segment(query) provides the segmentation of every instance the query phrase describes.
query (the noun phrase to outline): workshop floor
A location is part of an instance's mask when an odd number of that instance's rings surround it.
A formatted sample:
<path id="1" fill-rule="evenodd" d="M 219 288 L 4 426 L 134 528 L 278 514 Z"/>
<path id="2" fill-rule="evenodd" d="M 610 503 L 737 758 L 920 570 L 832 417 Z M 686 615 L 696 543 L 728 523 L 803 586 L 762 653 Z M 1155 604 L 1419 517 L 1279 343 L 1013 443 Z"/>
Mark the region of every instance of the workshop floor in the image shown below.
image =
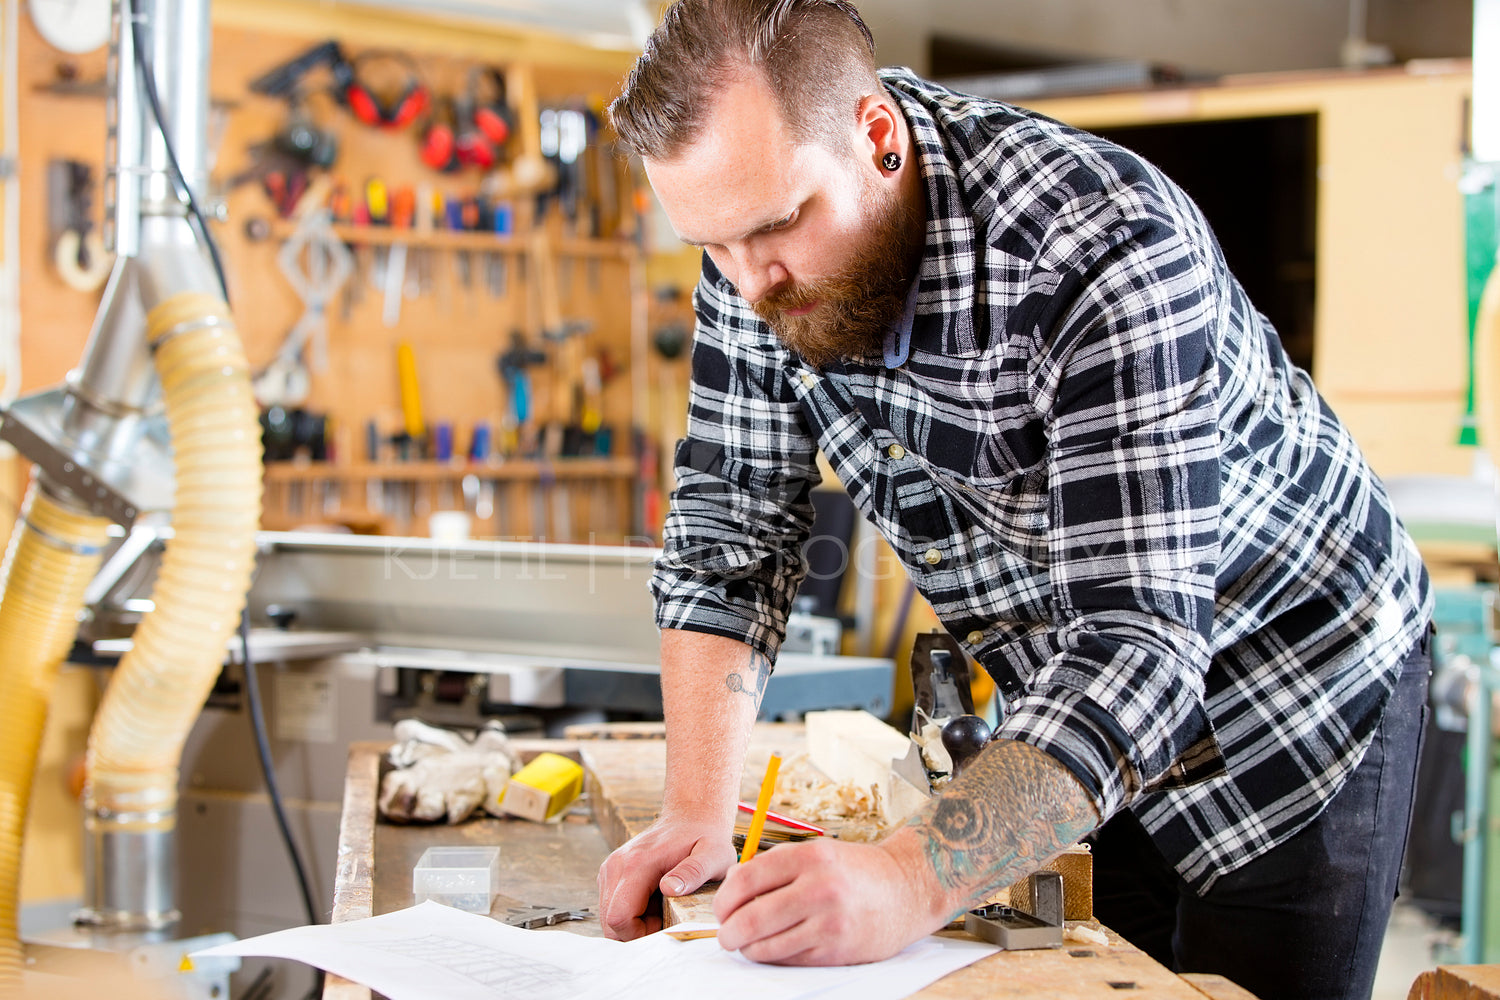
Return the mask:
<path id="1" fill-rule="evenodd" d="M 1406 1000 L 1411 985 L 1419 974 L 1440 964 L 1456 963 L 1457 934 L 1440 927 L 1423 912 L 1404 904 L 1398 900 L 1393 910 L 1381 955 L 1371 1000 Z"/>

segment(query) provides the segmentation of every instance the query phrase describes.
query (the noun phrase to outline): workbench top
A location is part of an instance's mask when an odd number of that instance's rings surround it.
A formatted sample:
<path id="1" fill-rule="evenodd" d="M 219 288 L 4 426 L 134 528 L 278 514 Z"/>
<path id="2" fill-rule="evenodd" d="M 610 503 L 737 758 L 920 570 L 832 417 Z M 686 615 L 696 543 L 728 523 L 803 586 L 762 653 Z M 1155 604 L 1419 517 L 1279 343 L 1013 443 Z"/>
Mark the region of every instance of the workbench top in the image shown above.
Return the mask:
<path id="1" fill-rule="evenodd" d="M 411 871 L 425 848 L 440 845 L 499 845 L 503 893 L 490 914 L 503 919 L 509 907 L 536 905 L 577 908 L 597 906 L 596 873 L 612 846 L 650 824 L 659 805 L 665 772 L 664 745 L 658 740 L 600 739 L 576 741 L 519 741 L 527 754 L 549 749 L 582 759 L 589 770 L 586 796 L 562 821 L 546 824 L 484 818 L 453 826 L 401 826 L 376 820 L 380 757 L 385 745 L 359 742 L 351 747 L 343 811 L 333 913 L 335 924 L 412 906 Z M 1047 998 L 1051 1000 L 1119 1000 L 1123 996 L 1169 1000 L 1255 1000 L 1250 994 L 1217 976 L 1177 976 L 1110 932 L 1110 944 L 998 953 L 950 975 L 915 995 L 922 1000 L 967 1000 L 973 998 Z M 773 749 L 786 755 L 800 751 L 800 726 L 758 725 L 745 768 L 746 796 L 752 798 L 766 759 Z M 711 890 L 668 903 L 667 920 L 672 923 L 710 916 Z M 369 989 L 329 975 L 324 1000 L 371 1000 Z M 540 929 L 536 933 L 602 934 L 596 918 Z"/>

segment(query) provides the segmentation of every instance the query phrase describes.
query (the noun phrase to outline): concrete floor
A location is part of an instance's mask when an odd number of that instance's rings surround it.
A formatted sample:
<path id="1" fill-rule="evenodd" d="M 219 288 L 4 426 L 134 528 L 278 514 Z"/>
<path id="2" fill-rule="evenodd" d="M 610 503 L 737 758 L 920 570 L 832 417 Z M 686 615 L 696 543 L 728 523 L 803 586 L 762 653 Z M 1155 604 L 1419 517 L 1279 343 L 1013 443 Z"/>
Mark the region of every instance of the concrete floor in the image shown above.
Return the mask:
<path id="1" fill-rule="evenodd" d="M 1381 954 L 1372 1000 L 1406 1000 L 1410 987 L 1419 974 L 1440 964 L 1457 964 L 1457 934 L 1438 926 L 1424 913 L 1398 900 L 1394 907 Z"/>

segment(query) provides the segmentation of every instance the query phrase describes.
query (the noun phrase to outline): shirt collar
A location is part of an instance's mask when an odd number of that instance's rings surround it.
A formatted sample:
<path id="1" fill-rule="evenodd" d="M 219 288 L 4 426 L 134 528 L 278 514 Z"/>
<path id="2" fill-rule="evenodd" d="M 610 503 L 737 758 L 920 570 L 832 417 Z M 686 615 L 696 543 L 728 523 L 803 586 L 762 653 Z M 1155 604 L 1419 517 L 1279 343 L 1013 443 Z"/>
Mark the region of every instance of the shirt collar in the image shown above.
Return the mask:
<path id="1" fill-rule="evenodd" d="M 932 86 L 905 69 L 883 69 L 879 74 L 906 117 L 926 191 L 927 213 L 925 244 L 915 286 L 915 314 L 910 324 L 909 347 L 951 355 L 974 354 L 979 348 L 975 327 L 976 281 L 980 249 L 973 220 L 962 198 L 963 183 L 949 159 L 945 137 L 929 105 L 937 106 Z"/>
<path id="2" fill-rule="evenodd" d="M 913 326 L 917 303 L 919 281 L 914 280 L 907 295 L 902 315 L 887 333 L 884 344 L 884 362 L 887 368 L 896 369 L 905 364 L 909 357 Z"/>

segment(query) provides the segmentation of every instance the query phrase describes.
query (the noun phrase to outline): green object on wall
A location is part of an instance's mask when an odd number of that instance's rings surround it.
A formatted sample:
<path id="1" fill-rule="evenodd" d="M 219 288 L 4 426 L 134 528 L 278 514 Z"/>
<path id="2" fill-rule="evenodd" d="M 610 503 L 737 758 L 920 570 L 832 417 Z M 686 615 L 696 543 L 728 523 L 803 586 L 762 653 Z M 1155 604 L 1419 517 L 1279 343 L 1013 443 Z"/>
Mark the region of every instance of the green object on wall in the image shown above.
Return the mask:
<path id="1" fill-rule="evenodd" d="M 1466 287 L 1467 294 L 1468 360 L 1469 371 L 1465 410 L 1458 441 L 1460 445 L 1475 445 L 1479 443 L 1476 419 L 1475 336 L 1480 302 L 1486 283 L 1495 267 L 1497 251 L 1500 247 L 1500 185 L 1493 170 L 1487 170 L 1482 184 L 1475 183 L 1474 190 L 1467 190 L 1465 196 Z M 1478 169 L 1470 171 L 1469 178 L 1480 178 L 1482 173 Z M 1500 453 L 1500 448 L 1493 443 L 1490 450 Z"/>

